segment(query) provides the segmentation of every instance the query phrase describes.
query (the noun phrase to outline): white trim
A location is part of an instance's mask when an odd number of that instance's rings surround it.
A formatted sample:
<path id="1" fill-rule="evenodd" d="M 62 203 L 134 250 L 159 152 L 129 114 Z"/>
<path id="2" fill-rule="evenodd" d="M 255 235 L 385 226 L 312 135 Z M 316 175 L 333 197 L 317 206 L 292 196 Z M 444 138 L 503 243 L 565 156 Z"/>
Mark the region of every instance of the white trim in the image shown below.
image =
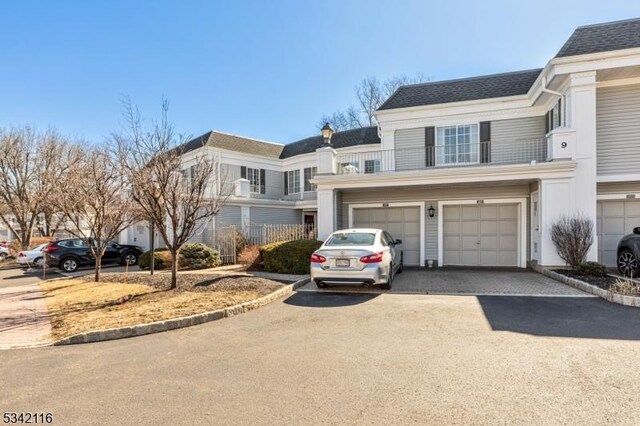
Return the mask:
<path id="1" fill-rule="evenodd" d="M 348 218 L 349 228 L 353 228 L 353 210 L 357 208 L 376 208 L 397 207 L 418 206 L 420 210 L 420 253 L 419 266 L 425 267 L 425 201 L 420 202 L 401 202 L 379 203 L 362 203 L 364 204 L 352 203 L 349 204 L 349 211 Z"/>
<path id="2" fill-rule="evenodd" d="M 527 198 L 504 198 L 502 199 L 482 199 L 484 204 L 519 204 L 518 208 L 519 212 L 518 216 L 519 226 L 519 251 L 518 255 L 519 259 L 519 267 L 525 268 L 527 260 L 526 257 L 527 252 L 526 207 L 526 202 Z M 444 206 L 449 205 L 475 205 L 479 203 L 477 198 L 472 200 L 454 200 L 438 201 L 438 266 L 444 266 L 443 259 L 443 248 L 444 232 L 443 225 L 444 219 L 443 214 Z"/>
<path id="3" fill-rule="evenodd" d="M 640 181 L 640 173 L 633 174 L 620 174 L 604 175 L 600 175 L 596 177 L 596 182 L 602 183 L 607 182 L 615 182 L 636 181 Z"/>
<path id="4" fill-rule="evenodd" d="M 640 193 L 619 193 L 615 194 L 601 194 L 596 196 L 596 200 L 600 201 L 603 200 L 640 200 Z M 628 197 L 629 195 L 634 196 L 634 198 L 630 198 Z"/>

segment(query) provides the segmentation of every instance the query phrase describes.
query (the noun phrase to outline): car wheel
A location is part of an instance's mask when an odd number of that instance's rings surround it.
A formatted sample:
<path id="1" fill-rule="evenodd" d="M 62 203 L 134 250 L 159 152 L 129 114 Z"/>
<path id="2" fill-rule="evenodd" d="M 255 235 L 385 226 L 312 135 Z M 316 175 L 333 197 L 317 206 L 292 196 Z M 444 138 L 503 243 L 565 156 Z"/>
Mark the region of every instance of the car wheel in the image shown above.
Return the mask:
<path id="1" fill-rule="evenodd" d="M 0 253 L 0 261 L 2 261 L 6 260 L 7 256 L 7 254 L 5 253 Z"/>
<path id="2" fill-rule="evenodd" d="M 60 269 L 61 269 L 65 272 L 71 273 L 77 271 L 79 267 L 80 266 L 78 261 L 74 258 L 66 258 L 61 261 L 60 265 Z"/>
<path id="3" fill-rule="evenodd" d="M 388 281 L 380 286 L 383 289 L 389 290 L 392 288 L 392 284 L 394 276 L 393 268 L 393 264 L 390 264 L 389 267 L 389 274 Z"/>
<path id="4" fill-rule="evenodd" d="M 136 265 L 138 261 L 138 256 L 134 253 L 126 253 L 122 258 L 121 264 L 125 265 Z"/>
<path id="5" fill-rule="evenodd" d="M 41 257 L 39 257 L 35 259 L 33 263 L 37 266 L 39 267 L 43 267 L 44 263 L 43 258 Z"/>
<path id="6" fill-rule="evenodd" d="M 617 263 L 618 269 L 621 274 L 628 277 L 633 277 L 637 276 L 638 270 L 638 261 L 633 253 L 629 249 L 625 249 L 620 252 L 618 256 Z"/>
<path id="7" fill-rule="evenodd" d="M 324 282 L 319 281 L 315 281 L 315 285 L 319 288 L 323 288 L 327 286 L 326 285 Z"/>

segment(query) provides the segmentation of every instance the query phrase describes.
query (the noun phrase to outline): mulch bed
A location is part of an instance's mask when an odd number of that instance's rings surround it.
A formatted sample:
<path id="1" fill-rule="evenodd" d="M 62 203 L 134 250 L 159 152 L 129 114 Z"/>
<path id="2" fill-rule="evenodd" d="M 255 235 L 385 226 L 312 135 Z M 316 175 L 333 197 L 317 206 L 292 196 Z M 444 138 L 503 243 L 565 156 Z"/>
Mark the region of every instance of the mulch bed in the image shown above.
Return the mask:
<path id="1" fill-rule="evenodd" d="M 257 291 L 263 294 L 267 294 L 282 287 L 283 284 L 263 278 L 241 275 L 184 274 L 178 274 L 177 291 L 207 291 L 218 292 L 235 290 L 252 291 Z M 120 273 L 109 273 L 101 275 L 101 282 L 108 282 L 149 285 L 161 290 L 168 290 L 170 286 L 171 275 L 167 273 L 157 273 L 153 275 L 137 273 L 126 274 Z M 94 276 L 91 275 L 80 278 L 86 281 L 92 281 Z"/>
<path id="2" fill-rule="evenodd" d="M 594 285 L 605 290 L 609 290 L 610 286 L 616 282 L 618 278 L 613 276 L 599 277 L 587 276 L 581 275 L 577 273 L 572 270 L 564 269 L 556 269 L 552 271 L 561 274 L 565 276 L 586 282 L 586 283 Z"/>

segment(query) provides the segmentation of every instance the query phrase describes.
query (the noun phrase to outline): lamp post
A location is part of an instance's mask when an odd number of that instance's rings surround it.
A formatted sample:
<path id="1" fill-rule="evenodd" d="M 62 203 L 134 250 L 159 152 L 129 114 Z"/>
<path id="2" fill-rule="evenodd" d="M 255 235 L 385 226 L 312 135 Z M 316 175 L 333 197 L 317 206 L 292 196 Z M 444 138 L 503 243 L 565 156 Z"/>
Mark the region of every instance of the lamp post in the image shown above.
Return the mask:
<path id="1" fill-rule="evenodd" d="M 334 132 L 334 131 L 330 126 L 328 122 L 327 121 L 321 129 L 321 131 L 323 138 L 325 144 L 330 144 L 331 142 L 331 138 Z"/>

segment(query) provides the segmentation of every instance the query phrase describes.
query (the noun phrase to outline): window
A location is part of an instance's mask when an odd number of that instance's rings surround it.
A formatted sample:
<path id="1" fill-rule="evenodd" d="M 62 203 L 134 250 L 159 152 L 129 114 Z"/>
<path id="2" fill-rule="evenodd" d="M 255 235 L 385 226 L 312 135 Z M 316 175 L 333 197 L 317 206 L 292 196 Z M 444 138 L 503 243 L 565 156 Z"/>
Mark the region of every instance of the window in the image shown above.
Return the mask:
<path id="1" fill-rule="evenodd" d="M 300 193 L 300 170 L 299 169 L 287 171 L 287 193 L 290 194 Z"/>
<path id="2" fill-rule="evenodd" d="M 478 148 L 479 144 L 478 133 L 478 124 L 464 125 L 441 127 L 437 127 L 437 165 L 448 165 L 478 163 Z"/>
<path id="3" fill-rule="evenodd" d="M 375 173 L 379 173 L 381 170 L 380 164 L 380 160 L 375 159 L 377 160 L 365 160 L 365 171 L 363 171 L 367 174 Z"/>
<path id="4" fill-rule="evenodd" d="M 250 193 L 261 193 L 261 187 L 264 183 L 261 180 L 261 174 L 260 169 L 251 168 L 247 168 L 247 178 L 250 183 Z"/>
<path id="5" fill-rule="evenodd" d="M 306 192 L 311 191 L 315 191 L 317 186 L 313 184 L 309 181 L 316 175 L 317 171 L 317 167 L 312 167 L 310 168 L 305 168 L 304 171 L 304 179 L 305 177 L 304 186 L 304 191 Z"/>
<path id="6" fill-rule="evenodd" d="M 375 233 L 366 233 L 350 232 L 348 233 L 338 233 L 334 234 L 329 238 L 325 244 L 327 246 L 369 246 L 373 245 L 375 238 Z"/>
<path id="7" fill-rule="evenodd" d="M 546 129 L 547 133 L 554 129 L 562 126 L 562 116 L 564 115 L 562 109 L 562 101 L 558 99 L 558 102 L 547 112 L 546 117 Z"/>

